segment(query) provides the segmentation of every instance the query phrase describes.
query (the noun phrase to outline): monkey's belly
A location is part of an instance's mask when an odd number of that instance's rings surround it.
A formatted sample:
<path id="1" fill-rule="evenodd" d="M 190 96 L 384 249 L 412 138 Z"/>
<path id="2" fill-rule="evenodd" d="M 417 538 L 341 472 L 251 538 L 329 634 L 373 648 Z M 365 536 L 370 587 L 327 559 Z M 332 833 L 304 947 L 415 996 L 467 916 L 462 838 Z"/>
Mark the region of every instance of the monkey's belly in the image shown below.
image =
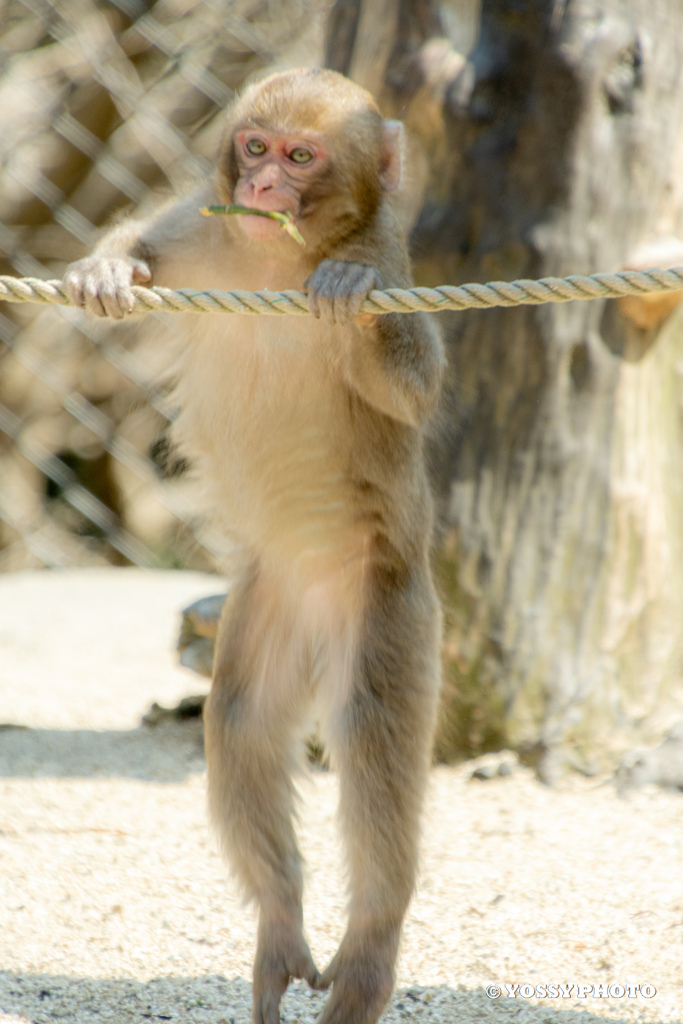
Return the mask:
<path id="1" fill-rule="evenodd" d="M 213 477 L 218 485 L 216 512 L 219 520 L 232 535 L 263 552 L 268 551 L 288 559 L 310 552 L 332 552 L 344 545 L 353 528 L 352 500 L 343 476 L 329 452 L 322 458 L 312 448 L 295 451 L 275 442 L 269 452 L 257 451 L 251 445 L 237 445 L 225 458 L 213 462 Z"/>
<path id="2" fill-rule="evenodd" d="M 332 571 L 338 563 L 353 556 L 363 533 L 354 514 L 352 497 L 341 473 L 335 471 L 334 459 L 320 460 L 312 454 L 305 460 L 277 445 L 270 458 L 263 458 L 255 466 L 249 464 L 252 453 L 249 449 L 229 453 L 221 460 L 211 460 L 211 503 L 214 522 L 233 541 L 257 551 L 263 557 L 281 563 L 297 563 L 314 577 Z"/>
<path id="3" fill-rule="evenodd" d="M 194 458 L 207 489 L 215 524 L 236 541 L 281 559 L 331 554 L 355 547 L 359 536 L 358 513 L 348 472 L 352 461 L 350 433 L 341 389 L 333 384 L 315 346 L 299 341 L 289 347 L 283 342 L 264 351 L 257 335 L 252 334 L 240 347 L 239 358 L 225 340 L 202 339 L 202 351 L 191 354 L 179 391 L 182 412 L 176 429 L 182 447 Z"/>

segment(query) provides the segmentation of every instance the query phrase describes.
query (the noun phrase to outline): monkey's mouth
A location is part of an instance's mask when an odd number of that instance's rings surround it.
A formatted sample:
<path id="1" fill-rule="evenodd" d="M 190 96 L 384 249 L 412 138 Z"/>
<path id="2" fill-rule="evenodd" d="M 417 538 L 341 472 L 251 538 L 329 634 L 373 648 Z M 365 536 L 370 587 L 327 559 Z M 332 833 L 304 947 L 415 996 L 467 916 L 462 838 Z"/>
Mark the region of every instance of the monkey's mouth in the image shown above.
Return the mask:
<path id="1" fill-rule="evenodd" d="M 294 215 L 291 211 L 282 212 L 261 210 L 257 207 L 249 207 L 233 203 L 229 205 L 211 205 L 201 208 L 199 212 L 204 216 L 223 215 L 241 215 L 261 217 L 277 222 L 282 230 L 299 244 L 303 246 L 307 243 L 296 226 Z"/>
<path id="2" fill-rule="evenodd" d="M 301 244 L 305 244 L 295 225 L 296 218 L 292 211 L 274 210 L 260 210 L 254 209 L 253 212 L 246 212 L 237 214 L 237 220 L 242 231 L 249 238 L 256 241 L 270 241 L 288 234 Z"/>

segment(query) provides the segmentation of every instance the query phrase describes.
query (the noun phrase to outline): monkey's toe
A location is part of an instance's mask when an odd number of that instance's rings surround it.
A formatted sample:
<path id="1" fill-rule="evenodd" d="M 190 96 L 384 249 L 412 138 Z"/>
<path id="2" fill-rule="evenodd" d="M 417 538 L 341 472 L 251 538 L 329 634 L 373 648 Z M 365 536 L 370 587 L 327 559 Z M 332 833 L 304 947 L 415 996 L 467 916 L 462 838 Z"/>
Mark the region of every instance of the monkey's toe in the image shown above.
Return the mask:
<path id="1" fill-rule="evenodd" d="M 280 1004 L 281 994 L 274 990 L 270 990 L 260 994 L 258 998 L 254 996 L 252 1011 L 252 1024 L 280 1024 Z"/>
<path id="2" fill-rule="evenodd" d="M 280 1001 L 291 979 L 303 979 L 314 989 L 320 988 L 321 976 L 314 962 L 306 940 L 296 927 L 262 926 L 254 971 L 252 1024 L 280 1024 L 279 1007 Z"/>

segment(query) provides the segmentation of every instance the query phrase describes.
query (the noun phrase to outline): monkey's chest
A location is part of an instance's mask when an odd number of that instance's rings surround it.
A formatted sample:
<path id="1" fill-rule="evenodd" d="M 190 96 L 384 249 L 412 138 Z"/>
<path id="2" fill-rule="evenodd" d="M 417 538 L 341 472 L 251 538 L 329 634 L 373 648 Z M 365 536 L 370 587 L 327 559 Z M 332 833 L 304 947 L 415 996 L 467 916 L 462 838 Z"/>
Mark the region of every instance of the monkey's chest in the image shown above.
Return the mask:
<path id="1" fill-rule="evenodd" d="M 206 339 L 188 362 L 180 392 L 182 413 L 178 427 L 181 439 L 198 461 L 198 469 L 208 486 L 218 525 L 242 542 L 290 558 L 304 552 L 335 550 L 346 543 L 354 530 L 355 510 L 349 476 L 351 453 L 345 396 L 333 378 L 318 347 L 299 339 L 278 338 L 266 344 L 255 333 L 236 344 L 215 344 Z"/>

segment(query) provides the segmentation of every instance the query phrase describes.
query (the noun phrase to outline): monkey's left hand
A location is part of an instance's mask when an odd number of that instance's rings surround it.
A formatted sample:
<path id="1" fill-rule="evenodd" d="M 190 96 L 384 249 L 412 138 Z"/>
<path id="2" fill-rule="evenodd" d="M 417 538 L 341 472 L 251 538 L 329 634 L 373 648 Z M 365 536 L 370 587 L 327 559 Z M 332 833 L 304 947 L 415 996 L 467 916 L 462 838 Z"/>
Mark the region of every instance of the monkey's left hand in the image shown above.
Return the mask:
<path id="1" fill-rule="evenodd" d="M 304 287 L 308 295 L 310 312 L 317 318 L 323 318 L 327 323 L 342 325 L 359 315 L 364 301 L 372 290 L 382 288 L 381 280 L 378 272 L 373 266 L 355 262 L 328 259 L 323 261 L 306 281 Z"/>

